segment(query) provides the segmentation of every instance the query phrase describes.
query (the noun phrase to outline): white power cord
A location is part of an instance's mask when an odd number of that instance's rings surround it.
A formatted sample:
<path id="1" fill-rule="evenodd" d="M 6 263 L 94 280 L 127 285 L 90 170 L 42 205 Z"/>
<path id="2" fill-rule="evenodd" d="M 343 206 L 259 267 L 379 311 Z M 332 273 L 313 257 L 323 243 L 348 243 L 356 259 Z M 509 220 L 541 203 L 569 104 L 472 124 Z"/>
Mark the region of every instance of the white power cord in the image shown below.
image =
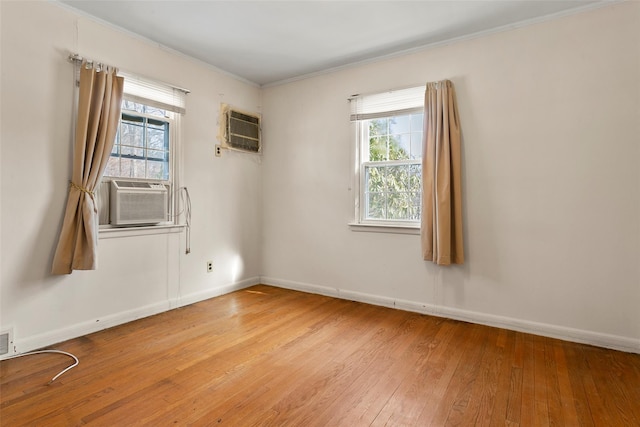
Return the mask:
<path id="1" fill-rule="evenodd" d="M 184 190 L 180 193 L 181 200 L 183 205 L 183 210 L 185 213 L 186 232 L 185 241 L 185 253 L 189 254 L 191 250 L 190 245 L 190 237 L 191 215 L 191 202 L 189 193 L 187 187 L 183 187 L 180 189 Z"/>
<path id="2" fill-rule="evenodd" d="M 56 350 L 37 350 L 39 351 L 34 351 L 16 355 L 9 357 L 3 360 L 8 360 L 16 358 L 21 357 L 38 354 L 49 353 L 62 354 L 70 357 L 74 359 L 74 363 L 61 371 L 48 382 L 48 386 L 50 384 L 62 375 L 79 364 L 78 358 L 74 355 L 70 353 L 64 351 Z"/>
<path id="3" fill-rule="evenodd" d="M 185 216 L 186 233 L 185 237 L 186 241 L 185 244 L 186 248 L 185 253 L 188 254 L 191 252 L 190 243 L 190 237 L 191 215 L 191 202 L 189 193 L 187 187 L 181 187 L 176 190 L 176 193 L 180 192 L 179 193 L 181 205 L 182 209 L 177 213 L 171 216 L 174 219 L 178 219 L 184 212 Z"/>

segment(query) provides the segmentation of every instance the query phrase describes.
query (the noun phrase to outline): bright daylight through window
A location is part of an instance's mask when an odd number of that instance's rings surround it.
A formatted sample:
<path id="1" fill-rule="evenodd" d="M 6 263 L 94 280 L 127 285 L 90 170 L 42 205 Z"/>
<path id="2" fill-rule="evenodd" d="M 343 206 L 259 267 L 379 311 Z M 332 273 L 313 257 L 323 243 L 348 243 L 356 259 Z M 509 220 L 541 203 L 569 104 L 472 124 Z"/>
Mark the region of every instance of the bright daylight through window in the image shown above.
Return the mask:
<path id="1" fill-rule="evenodd" d="M 424 88 L 420 87 L 368 96 L 356 97 L 352 99 L 352 120 L 356 122 L 359 166 L 356 172 L 359 186 L 356 203 L 356 216 L 360 225 L 376 225 L 410 227 L 419 227 L 421 205 L 423 112 Z"/>

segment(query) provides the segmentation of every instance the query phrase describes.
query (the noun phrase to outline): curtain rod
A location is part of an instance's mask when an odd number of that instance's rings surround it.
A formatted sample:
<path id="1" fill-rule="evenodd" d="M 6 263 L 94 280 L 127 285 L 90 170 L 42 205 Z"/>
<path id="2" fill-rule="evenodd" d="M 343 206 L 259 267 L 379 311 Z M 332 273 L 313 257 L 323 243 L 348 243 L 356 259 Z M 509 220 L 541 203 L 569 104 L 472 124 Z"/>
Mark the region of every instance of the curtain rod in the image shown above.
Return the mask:
<path id="1" fill-rule="evenodd" d="M 93 64 L 95 63 L 99 64 L 103 66 L 114 68 L 119 68 L 117 67 L 111 67 L 110 65 L 97 61 L 82 57 L 82 56 L 76 53 L 72 53 L 67 57 L 70 62 L 82 64 L 81 63 L 86 60 L 89 63 Z M 188 95 L 191 91 L 187 89 L 168 84 L 164 83 L 168 86 L 174 89 L 182 92 Z"/>
<path id="2" fill-rule="evenodd" d="M 86 60 L 86 62 L 92 64 L 96 64 L 105 67 L 116 68 L 118 67 L 113 67 L 107 64 L 105 64 L 101 62 L 92 60 L 87 58 L 83 58 L 80 54 L 71 54 L 69 55 L 68 60 L 71 62 L 77 63 L 81 63 Z"/>

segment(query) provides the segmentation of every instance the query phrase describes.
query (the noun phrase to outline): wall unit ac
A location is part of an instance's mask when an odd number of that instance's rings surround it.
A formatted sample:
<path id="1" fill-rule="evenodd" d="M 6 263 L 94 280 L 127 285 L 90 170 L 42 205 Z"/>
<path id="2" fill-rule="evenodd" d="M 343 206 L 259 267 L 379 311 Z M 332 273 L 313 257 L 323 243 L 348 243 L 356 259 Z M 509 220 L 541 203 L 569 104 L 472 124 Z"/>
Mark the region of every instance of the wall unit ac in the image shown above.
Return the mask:
<path id="1" fill-rule="evenodd" d="M 117 180 L 115 179 L 111 181 L 110 202 L 110 212 L 111 224 L 116 226 L 133 225 L 149 225 L 167 221 L 168 203 L 168 190 L 164 184 L 148 182 Z"/>
<path id="2" fill-rule="evenodd" d="M 254 153 L 261 153 L 261 139 L 260 116 L 242 111 L 236 110 L 225 104 L 221 104 L 221 111 L 220 130 L 219 134 L 221 145 L 216 147 L 216 155 L 220 154 L 219 148 L 222 148 Z"/>

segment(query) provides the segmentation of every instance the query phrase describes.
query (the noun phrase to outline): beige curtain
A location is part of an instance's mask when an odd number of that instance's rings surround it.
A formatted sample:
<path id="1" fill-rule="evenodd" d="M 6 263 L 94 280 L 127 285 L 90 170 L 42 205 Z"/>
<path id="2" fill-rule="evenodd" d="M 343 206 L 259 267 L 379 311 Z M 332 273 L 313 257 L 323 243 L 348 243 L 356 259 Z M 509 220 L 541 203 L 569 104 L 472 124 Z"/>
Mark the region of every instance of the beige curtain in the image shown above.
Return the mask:
<path id="1" fill-rule="evenodd" d="M 423 258 L 440 265 L 459 264 L 464 263 L 464 255 L 462 229 L 461 166 L 461 149 L 460 126 L 454 87 L 451 81 L 446 80 L 427 84 L 425 95 L 424 135 L 423 140 L 423 184 L 421 224 L 421 238 Z"/>
<path id="2" fill-rule="evenodd" d="M 98 214 L 94 191 L 104 171 L 112 149 L 120 117 L 123 88 L 123 78 L 116 76 L 116 70 L 109 68 L 99 70 L 83 62 L 80 72 L 80 81 L 77 120 L 74 149 L 72 178 L 70 184 L 65 214 L 62 227 L 54 257 L 52 270 L 52 274 L 69 274 L 74 270 L 95 270 L 97 265 Z"/>

